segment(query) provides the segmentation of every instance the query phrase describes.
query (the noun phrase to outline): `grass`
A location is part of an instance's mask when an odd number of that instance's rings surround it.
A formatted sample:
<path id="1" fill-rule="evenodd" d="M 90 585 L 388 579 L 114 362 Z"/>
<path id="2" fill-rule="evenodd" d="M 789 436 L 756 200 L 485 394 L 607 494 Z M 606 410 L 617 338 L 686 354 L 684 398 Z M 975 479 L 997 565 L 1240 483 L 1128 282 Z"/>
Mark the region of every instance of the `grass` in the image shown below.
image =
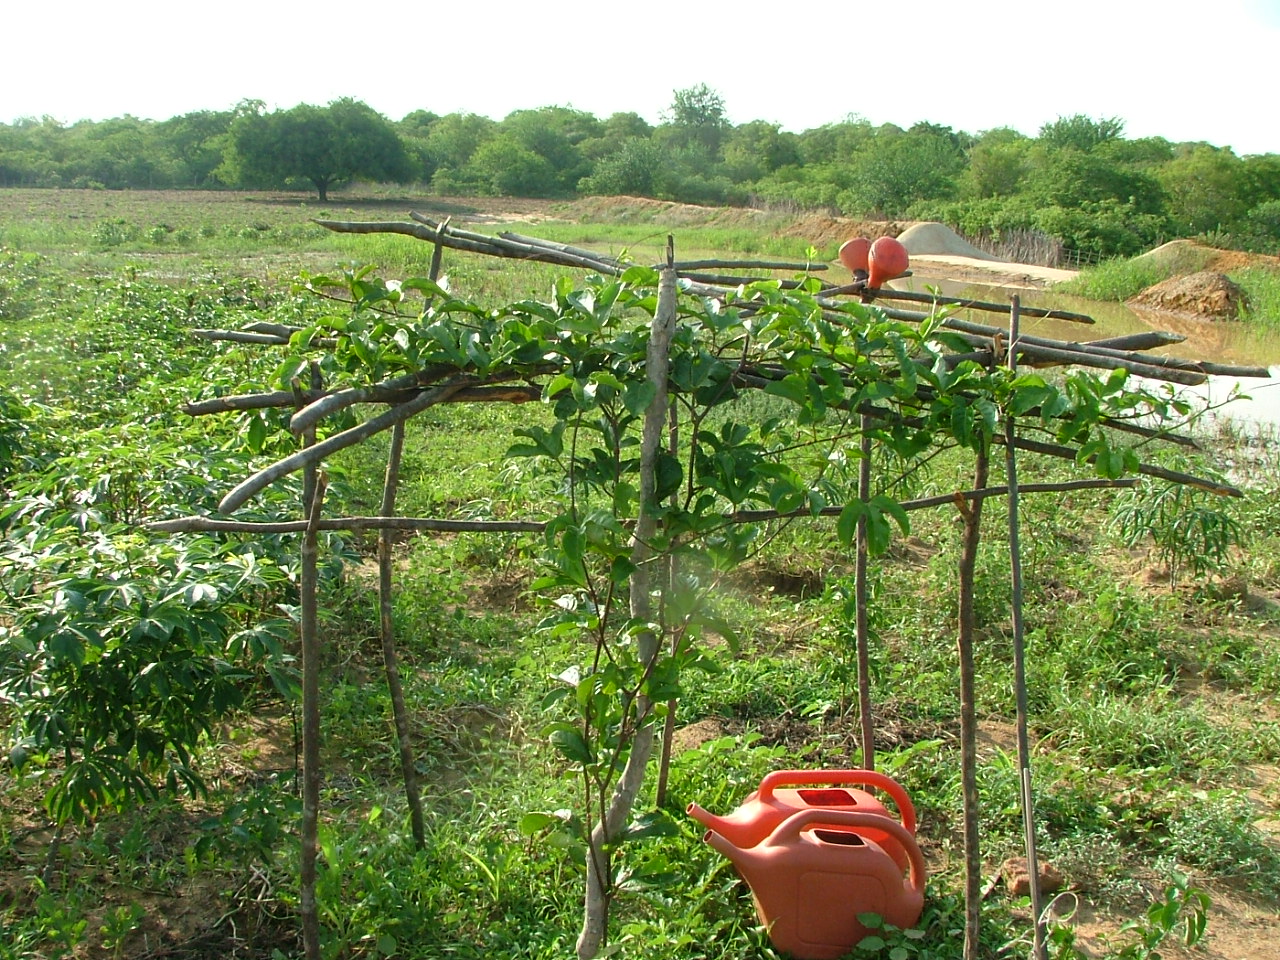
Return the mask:
<path id="1" fill-rule="evenodd" d="M 1129 259 L 1116 259 L 1083 269 L 1075 279 L 1055 285 L 1055 291 L 1092 300 L 1122 302 L 1129 300 L 1144 290 L 1173 276 L 1209 268 L 1214 254 L 1206 249 L 1193 247 L 1157 257 L 1148 254 Z M 1280 326 L 1280 271 L 1266 266 L 1246 266 L 1228 270 L 1227 275 L 1244 290 L 1245 297 L 1240 318 L 1270 327 Z"/>
<path id="2" fill-rule="evenodd" d="M 319 887 L 327 957 L 562 957 L 570 954 L 579 923 L 581 866 L 571 829 L 523 826 L 527 814 L 559 811 L 575 803 L 577 786 L 546 742 L 544 697 L 583 651 L 538 629 L 547 608 L 528 587 L 537 573 L 537 537 L 410 537 L 397 544 L 394 616 L 428 815 L 427 849 L 416 852 L 409 835 L 380 656 L 367 539 L 325 591 L 324 851 Z M 1280 479 L 1276 458 L 1261 457 L 1244 503 L 1227 505 L 1251 537 L 1248 553 L 1234 552 L 1218 576 L 1197 585 L 1144 577 L 1145 545 L 1125 549 L 1113 524 L 1113 496 L 1027 496 L 1024 504 L 1032 728 L 1039 822 L 1044 849 L 1095 908 L 1126 918 L 1181 870 L 1213 892 L 1242 883 L 1273 910 L 1280 876 L 1277 846 L 1255 823 L 1275 811 L 1280 797 L 1255 790 L 1254 770 L 1280 764 L 1280 612 L 1280 545 L 1273 516 Z M 141 953 L 160 944 L 206 943 L 208 952 L 296 955 L 295 707 L 258 677 L 247 709 L 229 718 L 198 758 L 211 792 L 69 828 L 48 882 L 40 880 L 52 835 L 39 810 L 41 787 L 0 766 L 0 958 Z M 12 256 L 0 263 L 0 371 L 7 387 L 49 406 L 41 428 L 72 449 L 86 417 L 110 432 L 143 393 L 175 402 L 232 370 L 237 384 L 260 384 L 272 365 L 254 349 L 186 350 L 188 327 L 324 309 L 285 290 L 288 268 L 351 256 L 421 273 L 421 245 L 391 237 L 343 238 L 287 229 L 311 208 L 243 198 L 203 211 L 142 204 L 124 216 L 131 223 L 213 224 L 185 253 L 162 246 L 166 269 L 128 273 L 151 241 L 141 237 L 93 252 L 92 225 L 68 214 L 43 237 L 0 215 Z M 847 599 L 853 563 L 823 524 L 793 524 L 721 590 L 716 609 L 741 640 L 736 650 L 712 634 L 705 642 L 715 670 L 688 676 L 678 724 L 704 724 L 710 738 L 677 754 L 664 808 L 672 835 L 637 842 L 625 855 L 631 875 L 613 922 L 621 954 L 733 960 L 773 956 L 732 867 L 708 848 L 682 808 L 692 799 L 720 814 L 734 808 L 770 768 L 854 764 L 858 727 Z M 954 581 L 958 537 L 952 510 L 912 514 L 912 535 L 874 565 L 872 680 L 881 768 L 899 779 L 915 799 L 932 874 L 919 957 L 959 957 L 952 931 L 961 919 Z M 527 516 L 558 493 L 548 475 L 503 457 L 515 430 L 543 411 L 516 406 L 447 406 L 415 420 L 407 436 L 400 512 L 419 516 Z M 978 579 L 980 720 L 991 741 L 982 748 L 983 849 L 991 866 L 1020 848 L 1019 779 L 1007 733 L 1014 718 L 1004 517 L 988 510 Z M 448 254 L 452 282 L 492 302 L 545 292 L 553 274 L 541 267 Z M 226 485 L 247 458 L 232 417 L 179 430 L 176 415 L 134 434 L 145 449 L 170 433 L 190 449 L 224 446 L 231 461 L 205 473 L 207 485 Z M 345 504 L 363 513 L 379 500 L 384 452 L 376 443 L 333 463 Z M 537 228 L 565 242 L 644 249 L 651 225 Z M 988 953 L 1026 933 L 1017 905 L 997 895 L 984 905 Z M 955 454 L 936 460 L 928 483 L 941 491 L 964 484 L 968 463 Z M 725 255 L 757 252 L 710 230 L 679 242 Z M 131 361 L 129 331 L 146 319 L 148 363 Z M 270 227 L 253 238 L 225 232 L 259 209 Z M 1239 436 L 1225 458 L 1275 441 Z M 1244 591 L 1206 589 L 1245 577 Z M 1056 466 L 1036 480 L 1072 473 Z"/>
<path id="3" fill-rule="evenodd" d="M 1270 327 L 1280 328 L 1280 272 L 1263 267 L 1244 268 L 1231 276 L 1245 289 L 1248 304 L 1245 318 L 1265 324 Z"/>
<path id="4" fill-rule="evenodd" d="M 1172 276 L 1174 271 L 1170 266 L 1152 260 L 1140 258 L 1110 260 L 1082 270 L 1078 276 L 1055 286 L 1056 291 L 1093 300 L 1124 302 L 1143 290 Z"/>

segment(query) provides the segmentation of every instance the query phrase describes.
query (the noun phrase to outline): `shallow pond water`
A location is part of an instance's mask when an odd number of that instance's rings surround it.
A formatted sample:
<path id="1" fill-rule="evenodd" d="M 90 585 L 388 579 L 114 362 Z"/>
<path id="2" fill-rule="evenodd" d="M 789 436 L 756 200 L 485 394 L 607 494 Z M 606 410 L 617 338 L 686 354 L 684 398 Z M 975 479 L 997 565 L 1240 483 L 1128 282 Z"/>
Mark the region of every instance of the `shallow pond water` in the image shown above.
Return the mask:
<path id="1" fill-rule="evenodd" d="M 1183 318 L 1159 312 L 1136 311 L 1123 304 L 1086 300 L 1044 290 L 1016 290 L 1006 287 L 954 282 L 919 275 L 893 282 L 895 287 L 922 292 L 934 287 L 946 296 L 963 297 L 1005 304 L 1013 293 L 1019 294 L 1023 305 L 1065 310 L 1087 315 L 1097 321 L 1091 325 L 1058 320 L 1023 318 L 1022 332 L 1063 341 L 1089 341 L 1154 330 L 1167 331 L 1185 337 L 1183 342 L 1147 352 L 1151 355 L 1210 361 L 1226 364 L 1268 367 L 1273 379 L 1242 379 L 1214 376 L 1202 387 L 1184 388 L 1217 404 L 1227 399 L 1235 388 L 1249 396 L 1232 402 L 1218 413 L 1234 420 L 1280 427 L 1280 329 L 1233 321 L 1214 322 Z M 966 311 L 966 319 L 993 326 L 1005 326 L 1008 318 L 995 312 Z"/>

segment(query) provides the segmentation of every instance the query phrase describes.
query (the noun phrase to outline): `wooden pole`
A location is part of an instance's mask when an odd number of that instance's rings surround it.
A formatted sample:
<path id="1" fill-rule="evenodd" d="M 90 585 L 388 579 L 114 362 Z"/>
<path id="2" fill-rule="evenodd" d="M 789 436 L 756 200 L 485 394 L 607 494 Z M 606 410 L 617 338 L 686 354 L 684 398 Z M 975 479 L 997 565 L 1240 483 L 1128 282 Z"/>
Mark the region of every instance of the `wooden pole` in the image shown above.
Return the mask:
<path id="1" fill-rule="evenodd" d="M 660 808 L 665 805 L 676 721 L 678 701 L 674 698 L 667 701 L 667 713 L 664 721 L 658 777 L 655 793 L 655 805 Z M 672 400 L 669 405 L 668 426 L 668 453 L 674 458 L 679 458 L 679 418 L 677 405 Z M 667 544 L 669 552 L 666 565 L 666 593 L 669 595 L 678 588 L 679 571 L 674 553 L 675 542 Z M 677 656 L 682 633 L 672 630 L 670 652 L 673 657 Z M 679 503 L 678 493 L 672 493 L 669 503 L 674 509 Z"/>
<path id="2" fill-rule="evenodd" d="M 309 464 L 317 462 L 324 457 L 360 442 L 446 399 L 470 383 L 454 381 L 436 386 L 419 394 L 413 399 L 341 433 L 330 436 L 323 441 L 311 445 L 259 471 L 244 480 L 223 497 L 219 505 L 219 511 L 230 514 L 255 494 L 276 480 Z"/>
<path id="3" fill-rule="evenodd" d="M 976 632 L 976 618 L 974 602 L 974 586 L 977 554 L 980 542 L 982 499 L 969 501 L 958 494 L 954 502 L 964 520 L 959 567 L 959 618 L 958 641 L 961 711 L 961 757 L 965 875 L 965 909 L 964 960 L 978 960 L 982 894 L 981 859 L 979 844 L 979 803 L 977 783 L 977 764 L 976 675 L 973 652 Z M 987 484 L 989 461 L 986 445 L 977 453 L 974 486 L 981 491 Z"/>
<path id="4" fill-rule="evenodd" d="M 1028 703 L 1025 658 L 1025 635 L 1023 617 L 1023 582 L 1020 552 L 1019 497 L 1016 451 L 1016 429 L 1014 416 L 1005 414 L 1005 455 L 1008 491 L 1007 498 L 1008 530 L 1011 573 L 1011 607 L 1013 654 L 1014 658 L 1017 740 L 1025 847 L 1034 927 L 1034 955 L 1037 960 L 1048 959 L 1039 877 L 1028 729 Z M 1020 333 L 1020 298 L 1015 294 L 1011 299 L 1009 346 L 1007 357 L 1008 369 L 1015 375 L 1017 370 L 1017 343 Z"/>
<path id="5" fill-rule="evenodd" d="M 393 607 L 392 530 L 384 527 L 378 535 L 380 633 L 384 666 L 392 708 L 400 762 L 412 834 L 418 850 L 425 848 L 425 824 L 412 746 L 412 739 L 394 637 Z M 394 515 L 404 438 L 404 425 L 402 421 L 393 427 L 383 490 L 382 516 Z"/>
<path id="6" fill-rule="evenodd" d="M 320 759 L 320 719 L 319 696 L 320 650 L 318 631 L 318 523 L 322 510 L 326 480 L 319 470 L 317 462 L 312 461 L 304 469 L 304 507 L 308 523 L 301 544 L 300 597 L 300 639 L 302 670 L 302 745 L 303 759 L 302 810 L 300 830 L 300 891 L 299 906 L 305 957 L 309 960 L 321 960 L 318 908 L 315 891 L 318 853 L 318 815 L 321 778 Z M 305 445 L 315 443 L 314 433 L 309 431 L 304 438 Z M 313 388 L 318 377 L 318 366 L 312 365 Z"/>
<path id="7" fill-rule="evenodd" d="M 417 849 L 425 848 L 425 823 L 416 769 L 414 762 L 410 727 L 395 643 L 393 608 L 392 529 L 381 528 L 378 545 L 380 633 L 384 667 L 391 701 L 401 769 L 412 833 Z M 394 517 L 404 440 L 404 420 L 393 425 L 385 476 L 381 516 Z M 443 245 L 436 242 L 428 278 L 435 282 L 439 275 Z M 442 234 L 448 225 L 447 221 L 439 227 Z"/>
<path id="8" fill-rule="evenodd" d="M 870 687 L 868 585 L 868 555 L 867 522 L 865 513 L 858 518 L 856 531 L 855 584 L 855 632 L 858 694 L 861 738 L 861 768 L 869 770 L 875 769 L 874 740 L 874 728 Z M 861 417 L 861 457 L 859 467 L 858 496 L 864 505 L 869 502 L 871 495 L 871 464 L 872 444 L 869 432 L 871 418 L 864 413 Z"/>

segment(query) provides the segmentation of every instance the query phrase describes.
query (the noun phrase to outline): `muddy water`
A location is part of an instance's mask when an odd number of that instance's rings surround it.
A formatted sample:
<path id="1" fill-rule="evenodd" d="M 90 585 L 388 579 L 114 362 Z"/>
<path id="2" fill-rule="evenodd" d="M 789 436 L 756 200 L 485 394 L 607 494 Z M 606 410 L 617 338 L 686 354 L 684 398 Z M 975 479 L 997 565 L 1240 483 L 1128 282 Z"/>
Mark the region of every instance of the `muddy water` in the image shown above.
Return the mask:
<path id="1" fill-rule="evenodd" d="M 1021 324 L 1024 333 L 1066 341 L 1088 341 L 1154 330 L 1173 332 L 1186 338 L 1183 342 L 1154 350 L 1150 354 L 1239 365 L 1270 367 L 1272 380 L 1213 377 L 1202 387 L 1189 389 L 1215 403 L 1228 399 L 1234 387 L 1248 394 L 1249 399 L 1233 401 L 1221 412 L 1236 420 L 1280 426 L 1280 330 L 1242 322 L 1214 322 L 1180 318 L 1163 313 L 1132 310 L 1124 304 L 1090 301 L 1041 290 L 1014 290 L 1004 287 L 968 284 L 917 276 L 893 282 L 895 287 L 923 292 L 933 286 L 948 296 L 966 297 L 997 303 L 1007 303 L 1012 293 L 1020 294 L 1022 305 L 1061 309 L 1092 316 L 1096 321 L 1093 325 L 1025 317 Z M 966 320 L 1004 327 L 1008 318 L 993 312 L 966 311 Z"/>

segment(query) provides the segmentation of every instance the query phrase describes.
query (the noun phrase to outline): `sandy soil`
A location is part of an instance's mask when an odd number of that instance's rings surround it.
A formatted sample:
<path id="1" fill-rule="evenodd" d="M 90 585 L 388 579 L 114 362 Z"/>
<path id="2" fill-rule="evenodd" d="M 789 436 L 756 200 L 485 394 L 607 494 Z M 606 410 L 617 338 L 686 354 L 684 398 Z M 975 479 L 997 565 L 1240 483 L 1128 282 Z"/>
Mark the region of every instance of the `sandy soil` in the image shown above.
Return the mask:
<path id="1" fill-rule="evenodd" d="M 1038 289 L 1075 277 L 1077 271 L 954 255 L 935 254 L 911 255 L 912 270 L 915 274 L 939 279 L 963 282 L 978 282 L 1024 289 Z"/>

